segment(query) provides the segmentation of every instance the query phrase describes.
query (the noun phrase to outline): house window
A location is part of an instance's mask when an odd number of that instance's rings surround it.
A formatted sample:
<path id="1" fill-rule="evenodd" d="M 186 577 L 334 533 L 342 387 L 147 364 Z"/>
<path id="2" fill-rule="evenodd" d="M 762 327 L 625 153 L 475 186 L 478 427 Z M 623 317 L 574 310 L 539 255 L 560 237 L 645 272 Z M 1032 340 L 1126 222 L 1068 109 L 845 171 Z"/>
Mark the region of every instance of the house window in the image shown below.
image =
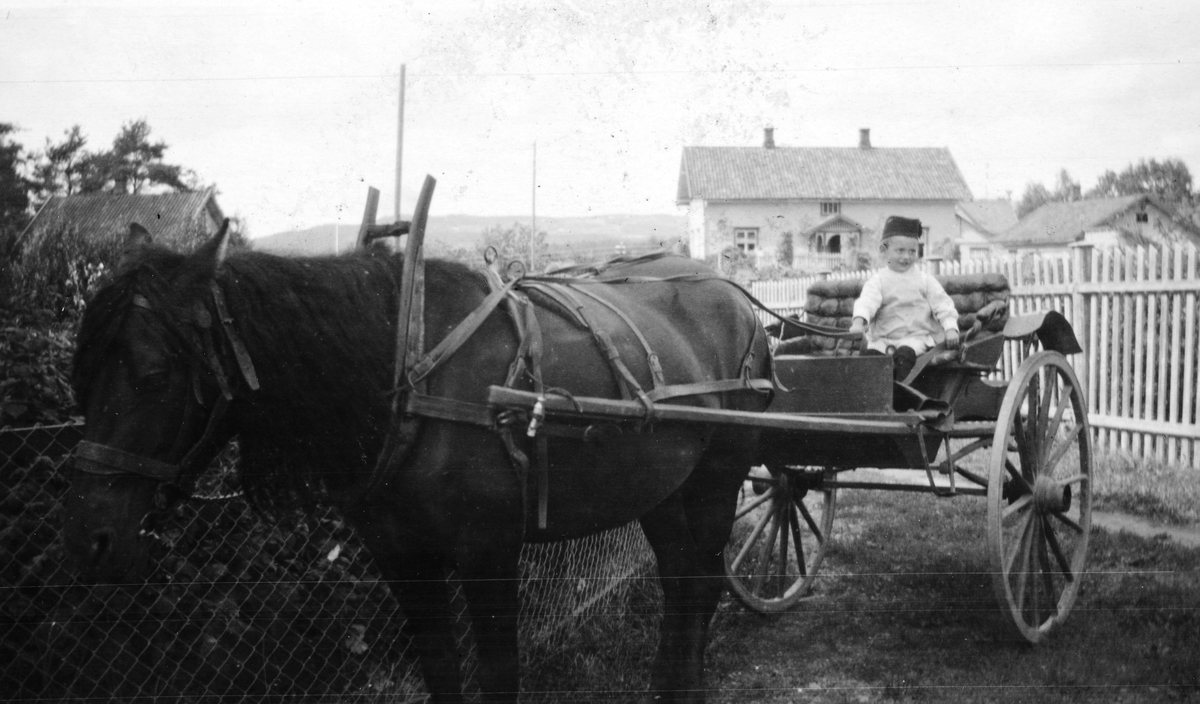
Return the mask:
<path id="1" fill-rule="evenodd" d="M 1135 218 L 1137 223 L 1148 223 L 1148 213 L 1144 212 L 1137 213 Z"/>
<path id="2" fill-rule="evenodd" d="M 840 213 L 840 202 L 820 202 L 820 210 L 821 216 L 831 216 Z"/>
<path id="3" fill-rule="evenodd" d="M 736 228 L 734 232 L 735 238 L 735 245 L 739 251 L 746 253 L 750 253 L 757 250 L 759 228 Z"/>

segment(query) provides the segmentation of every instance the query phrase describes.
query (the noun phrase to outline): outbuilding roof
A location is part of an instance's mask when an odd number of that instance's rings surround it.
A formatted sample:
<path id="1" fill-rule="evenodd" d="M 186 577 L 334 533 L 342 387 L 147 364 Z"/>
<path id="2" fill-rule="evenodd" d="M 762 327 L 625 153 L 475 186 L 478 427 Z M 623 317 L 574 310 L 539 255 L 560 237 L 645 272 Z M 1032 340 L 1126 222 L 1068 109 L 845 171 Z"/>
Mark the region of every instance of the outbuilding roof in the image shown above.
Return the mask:
<path id="1" fill-rule="evenodd" d="M 804 147 L 715 147 L 694 146 L 683 149 L 676 203 L 683 205 L 696 198 L 711 201 L 761 200 L 943 200 L 960 201 L 973 199 L 970 191 L 948 148 Z"/>
<path id="2" fill-rule="evenodd" d="M 956 215 L 968 222 L 977 230 L 983 234 L 994 236 L 1004 232 L 1018 223 L 1018 219 L 1011 202 L 1006 199 L 987 199 L 962 202 L 956 205 Z"/>
<path id="3" fill-rule="evenodd" d="M 202 191 L 156 194 L 116 194 L 106 193 L 54 196 L 44 205 L 22 235 L 22 240 L 39 232 L 48 232 L 64 227 L 74 227 L 90 238 L 104 238 L 124 235 L 131 222 L 139 222 L 157 236 L 169 237 L 174 233 L 189 233 L 208 216 L 218 224 L 224 217 L 211 187 Z"/>
<path id="4" fill-rule="evenodd" d="M 1015 225 L 1003 233 L 998 239 L 1007 245 L 1066 245 L 1082 239 L 1085 232 L 1102 226 L 1133 208 L 1147 202 L 1164 207 L 1151 196 L 1142 194 L 1121 197 L 1046 203 L 1024 217 Z"/>

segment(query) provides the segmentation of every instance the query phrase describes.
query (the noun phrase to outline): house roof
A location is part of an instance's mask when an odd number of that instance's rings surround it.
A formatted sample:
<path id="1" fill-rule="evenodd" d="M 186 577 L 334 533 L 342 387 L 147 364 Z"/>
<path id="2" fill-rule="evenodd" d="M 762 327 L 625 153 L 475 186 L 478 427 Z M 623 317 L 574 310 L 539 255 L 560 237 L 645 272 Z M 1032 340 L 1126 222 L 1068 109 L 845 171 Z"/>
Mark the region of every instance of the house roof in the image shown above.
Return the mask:
<path id="1" fill-rule="evenodd" d="M 1147 202 L 1163 207 L 1151 196 L 1142 194 L 1122 197 L 1046 203 L 1024 217 L 1018 223 L 1001 234 L 996 241 L 1011 245 L 1041 245 L 1046 246 L 1065 245 L 1082 239 L 1086 231 L 1101 227 L 1133 208 Z"/>
<path id="2" fill-rule="evenodd" d="M 54 196 L 45 204 L 22 234 L 22 238 L 62 227 L 75 227 L 92 238 L 123 236 L 132 221 L 140 223 L 157 236 L 168 236 L 172 233 L 190 232 L 206 213 L 218 224 L 224 217 L 215 197 L 214 189 L 210 188 L 202 191 L 158 194 L 111 194 L 107 193 L 61 196 Z"/>
<path id="3" fill-rule="evenodd" d="M 1017 224 L 1018 220 L 1014 209 L 1010 201 L 1006 199 L 984 199 L 986 200 L 965 201 L 956 205 L 956 215 L 971 224 L 976 230 L 985 235 L 997 236 Z"/>
<path id="4" fill-rule="evenodd" d="M 683 149 L 676 203 L 685 204 L 694 199 L 714 201 L 747 200 L 972 200 L 971 193 L 948 148 L 910 148 L 714 147 L 692 146 Z"/>

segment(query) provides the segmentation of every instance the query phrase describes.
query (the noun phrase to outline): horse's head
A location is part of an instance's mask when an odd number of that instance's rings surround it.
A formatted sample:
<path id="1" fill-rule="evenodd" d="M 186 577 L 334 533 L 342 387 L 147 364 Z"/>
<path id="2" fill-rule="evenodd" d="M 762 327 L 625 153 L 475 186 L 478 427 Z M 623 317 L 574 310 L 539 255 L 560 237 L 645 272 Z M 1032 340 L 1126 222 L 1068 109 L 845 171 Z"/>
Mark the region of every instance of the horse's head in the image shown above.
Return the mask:
<path id="1" fill-rule="evenodd" d="M 66 506 L 64 538 L 73 563 L 86 579 L 114 582 L 138 576 L 145 571 L 153 522 L 181 493 L 189 492 L 191 484 L 231 434 L 224 413 L 231 398 L 231 377 L 225 370 L 238 368 L 237 354 L 223 330 L 215 278 L 225 255 L 227 226 L 194 254 L 185 256 L 152 245 L 148 231 L 132 224 L 124 258 L 114 278 L 94 295 L 81 324 L 74 361 L 73 383 L 87 422 L 84 437 L 75 453 L 72 483 Z M 247 380 L 254 385 L 252 367 Z"/>

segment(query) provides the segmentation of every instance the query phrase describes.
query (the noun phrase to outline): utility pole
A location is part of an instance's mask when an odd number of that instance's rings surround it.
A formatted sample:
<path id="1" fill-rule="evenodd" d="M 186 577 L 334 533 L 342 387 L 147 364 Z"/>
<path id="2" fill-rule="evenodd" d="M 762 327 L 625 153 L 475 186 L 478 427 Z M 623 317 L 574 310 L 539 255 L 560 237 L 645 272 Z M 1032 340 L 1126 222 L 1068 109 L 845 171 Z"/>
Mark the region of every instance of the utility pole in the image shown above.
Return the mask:
<path id="1" fill-rule="evenodd" d="M 531 234 L 529 242 L 529 262 L 530 270 L 532 271 L 535 263 L 534 254 L 535 239 L 537 230 L 536 227 L 536 217 L 537 161 L 536 139 L 533 143 L 532 182 L 532 192 L 531 203 L 532 211 Z"/>
<path id="2" fill-rule="evenodd" d="M 401 219 L 401 187 L 402 165 L 405 96 L 405 77 L 406 67 L 403 63 L 400 68 L 399 89 L 398 128 L 395 174 L 394 213 L 394 222 L 399 223 Z"/>

